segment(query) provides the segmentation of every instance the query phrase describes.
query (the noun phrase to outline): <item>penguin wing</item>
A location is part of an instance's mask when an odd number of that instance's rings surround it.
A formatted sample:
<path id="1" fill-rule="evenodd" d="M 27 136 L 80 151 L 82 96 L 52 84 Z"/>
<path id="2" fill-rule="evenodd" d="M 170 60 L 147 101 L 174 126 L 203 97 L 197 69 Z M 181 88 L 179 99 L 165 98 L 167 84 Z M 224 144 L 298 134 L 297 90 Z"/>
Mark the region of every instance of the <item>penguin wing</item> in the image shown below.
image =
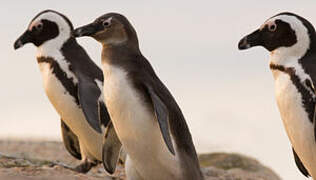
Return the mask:
<path id="1" fill-rule="evenodd" d="M 91 127 L 95 130 L 100 133 L 102 132 L 100 126 L 98 104 L 101 91 L 98 87 L 96 83 L 90 79 L 86 77 L 79 77 L 78 88 L 78 95 L 80 104 L 86 118 Z"/>
<path id="2" fill-rule="evenodd" d="M 111 175 L 115 172 L 117 161 L 118 163 L 120 152 L 122 145 L 117 135 L 113 125 L 110 121 L 104 134 L 104 138 L 102 152 L 102 160 L 104 168 L 107 172 L 108 173 Z"/>
<path id="3" fill-rule="evenodd" d="M 294 156 L 295 162 L 297 166 L 300 171 L 304 176 L 309 177 L 310 175 L 306 168 L 305 167 L 296 153 L 293 147 L 292 148 Z"/>
<path id="4" fill-rule="evenodd" d="M 105 104 L 103 98 L 103 94 L 101 94 L 99 98 L 98 105 L 98 109 L 100 124 L 102 128 L 103 125 L 103 128 L 107 127 L 110 121 L 110 117 Z"/>
<path id="5" fill-rule="evenodd" d="M 61 118 L 61 124 L 62 136 L 65 148 L 67 149 L 70 154 L 79 160 L 81 160 L 81 155 L 79 142 L 78 138 L 71 130 L 63 121 Z"/>
<path id="6" fill-rule="evenodd" d="M 150 84 L 146 83 L 145 82 L 145 87 L 151 99 L 156 117 L 158 121 L 161 132 L 166 145 L 167 145 L 167 147 L 172 154 L 175 155 L 175 151 L 172 142 L 169 129 L 169 113 L 167 107 L 157 94 L 154 89 Z"/>

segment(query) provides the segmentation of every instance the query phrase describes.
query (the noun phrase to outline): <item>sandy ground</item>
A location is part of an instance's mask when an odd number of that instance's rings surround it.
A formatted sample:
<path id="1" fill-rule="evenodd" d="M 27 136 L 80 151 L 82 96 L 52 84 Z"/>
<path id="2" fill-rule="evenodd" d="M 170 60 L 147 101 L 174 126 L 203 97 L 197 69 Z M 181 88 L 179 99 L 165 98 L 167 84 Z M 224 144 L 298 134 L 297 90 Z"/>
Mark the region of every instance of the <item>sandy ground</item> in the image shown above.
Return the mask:
<path id="1" fill-rule="evenodd" d="M 93 180 L 102 179 L 113 179 L 111 178 L 106 178 L 107 176 L 101 164 L 94 168 L 86 174 L 80 174 L 56 164 L 64 164 L 73 167 L 81 162 L 71 156 L 64 147 L 62 143 L 58 142 L 47 141 L 22 141 L 6 140 L 2 140 L 0 143 L 0 152 L 5 155 L 9 157 L 4 157 L 0 158 L 0 179 L 25 179 L 29 178 L 34 179 L 73 179 L 80 180 L 89 179 Z M 118 168 L 119 172 L 116 174 L 117 176 L 124 172 L 121 166 Z M 11 159 L 10 157 L 20 157 L 24 159 Z M 112 178 L 115 179 L 124 179 L 122 178 Z M 31 162 L 27 162 L 28 159 Z"/>
<path id="2" fill-rule="evenodd" d="M 30 179 L 49 180 L 61 179 L 74 180 L 100 180 L 98 179 L 108 180 L 112 179 L 117 180 L 125 180 L 124 167 L 119 165 L 116 172 L 113 177 L 109 177 L 105 172 L 102 165 L 99 165 L 90 170 L 87 174 L 78 173 L 65 167 L 73 167 L 80 163 L 68 153 L 61 142 L 47 141 L 38 141 L 4 140 L 0 140 L 0 180 L 26 180 Z M 207 180 L 281 180 L 271 169 L 266 167 L 256 160 L 239 154 L 217 153 L 213 153 L 211 154 L 207 154 L 199 155 L 200 163 L 204 174 Z"/>

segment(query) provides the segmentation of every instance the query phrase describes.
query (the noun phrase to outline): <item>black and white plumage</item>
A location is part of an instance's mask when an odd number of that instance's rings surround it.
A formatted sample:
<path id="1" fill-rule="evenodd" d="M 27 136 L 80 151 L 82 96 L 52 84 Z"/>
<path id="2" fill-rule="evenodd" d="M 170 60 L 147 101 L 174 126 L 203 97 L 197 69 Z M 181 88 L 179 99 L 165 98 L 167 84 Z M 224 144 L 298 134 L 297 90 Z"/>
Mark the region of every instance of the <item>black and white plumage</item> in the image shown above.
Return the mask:
<path id="1" fill-rule="evenodd" d="M 63 139 L 66 148 L 74 157 L 83 161 L 76 169 L 81 172 L 87 172 L 94 165 L 98 162 L 102 161 L 102 149 L 103 143 L 102 132 L 99 120 L 99 113 L 107 114 L 106 106 L 98 107 L 99 102 L 104 104 L 101 94 L 103 86 L 103 75 L 101 69 L 93 62 L 85 51 L 71 35 L 73 28 L 72 24 L 67 17 L 55 11 L 50 10 L 46 10 L 36 15 L 29 25 L 28 28 L 14 44 L 14 48 L 17 49 L 28 43 L 33 43 L 37 48 L 37 59 L 42 76 L 45 91 L 50 101 L 62 119 L 62 124 L 61 124 Z M 102 116 L 105 126 L 109 121 L 109 116 Z"/>
<path id="2" fill-rule="evenodd" d="M 316 136 L 315 108 L 316 96 L 314 86 L 316 83 L 316 37 L 315 30 L 312 24 L 305 19 L 295 14 L 286 12 L 276 15 L 269 19 L 257 30 L 251 34 L 243 38 L 239 43 L 239 49 L 247 49 L 254 46 L 262 46 L 271 52 L 270 57 L 270 68 L 273 74 L 275 82 L 275 94 L 279 110 L 288 136 L 293 147 L 293 152 L 296 164 L 303 175 L 316 178 Z"/>
<path id="3" fill-rule="evenodd" d="M 155 73 L 152 67 L 145 57 L 140 53 L 136 31 L 125 17 L 116 13 L 109 13 L 98 18 L 92 23 L 76 29 L 73 34 L 78 37 L 83 36 L 90 36 L 94 38 L 103 45 L 102 58 L 103 71 L 105 80 L 104 89 L 104 96 L 114 128 L 127 154 L 126 167 L 127 178 L 132 179 L 173 180 L 177 179 L 186 180 L 198 180 L 203 179 L 200 169 L 195 148 L 192 141 L 192 138 L 180 108 L 167 88 L 161 81 Z"/>

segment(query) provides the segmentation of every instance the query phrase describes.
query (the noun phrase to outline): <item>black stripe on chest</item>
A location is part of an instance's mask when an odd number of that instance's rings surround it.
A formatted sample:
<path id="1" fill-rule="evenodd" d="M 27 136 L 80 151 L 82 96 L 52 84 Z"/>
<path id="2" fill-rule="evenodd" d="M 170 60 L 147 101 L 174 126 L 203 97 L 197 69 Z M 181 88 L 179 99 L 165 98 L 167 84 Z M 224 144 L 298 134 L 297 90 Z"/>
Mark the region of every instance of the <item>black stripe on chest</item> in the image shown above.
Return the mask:
<path id="1" fill-rule="evenodd" d="M 52 69 L 52 72 L 62 84 L 68 93 L 74 98 L 77 105 L 79 105 L 78 91 L 78 87 L 77 83 L 74 83 L 73 78 L 68 78 L 66 72 L 63 71 L 60 66 L 53 58 L 49 57 L 38 57 L 37 60 L 39 64 L 42 63 L 46 63 L 50 64 L 50 68 Z M 69 69 L 71 72 L 71 65 L 69 65 Z"/>
<path id="2" fill-rule="evenodd" d="M 308 114 L 308 117 L 311 122 L 313 122 L 314 111 L 315 105 L 315 100 L 311 92 L 314 92 L 314 89 L 311 81 L 307 79 L 304 81 L 305 85 L 303 84 L 299 76 L 296 75 L 296 70 L 292 67 L 285 67 L 281 65 L 272 64 L 271 62 L 270 67 L 270 69 L 273 70 L 277 70 L 285 73 L 289 75 L 292 82 L 297 89 L 300 94 L 301 94 L 302 98 L 302 103 L 305 110 Z M 283 92 L 286 93 L 288 92 Z"/>

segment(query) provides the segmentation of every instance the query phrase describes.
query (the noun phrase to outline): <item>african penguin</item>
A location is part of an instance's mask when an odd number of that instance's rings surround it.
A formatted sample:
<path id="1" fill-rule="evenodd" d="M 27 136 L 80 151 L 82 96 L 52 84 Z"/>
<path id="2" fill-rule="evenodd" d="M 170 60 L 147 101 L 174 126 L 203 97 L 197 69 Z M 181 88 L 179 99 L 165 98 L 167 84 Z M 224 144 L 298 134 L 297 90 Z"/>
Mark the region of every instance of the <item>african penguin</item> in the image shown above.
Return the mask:
<path id="1" fill-rule="evenodd" d="M 301 172 L 306 176 L 311 176 L 316 179 L 316 137 L 315 133 L 316 129 L 315 114 L 315 91 L 314 86 L 316 82 L 316 37 L 315 30 L 312 24 L 302 17 L 292 13 L 285 12 L 274 16 L 269 19 L 257 30 L 243 38 L 239 43 L 239 49 L 247 49 L 256 46 L 262 46 L 270 52 L 270 66 L 275 82 L 275 95 L 277 103 L 284 126 L 293 148 L 293 152 L 296 164 Z"/>
<path id="2" fill-rule="evenodd" d="M 60 13 L 52 10 L 46 10 L 41 12 L 32 19 L 27 29 L 16 41 L 14 45 L 15 50 L 27 43 L 33 43 L 37 48 L 37 60 L 42 75 L 44 87 L 47 96 L 61 118 L 61 125 L 64 144 L 67 150 L 76 158 L 83 161 L 74 169 L 80 172 L 88 172 L 93 166 L 102 161 L 102 153 L 103 141 L 101 128 L 99 118 L 99 113 L 102 114 L 101 118 L 106 126 L 109 122 L 109 116 L 101 94 L 103 86 L 103 75 L 101 69 L 93 62 L 85 51 L 72 36 L 73 25 L 67 17 Z"/>
<path id="3" fill-rule="evenodd" d="M 98 18 L 93 22 L 85 26 L 78 28 L 74 32 L 74 36 L 79 37 L 84 36 L 88 36 L 92 37 L 102 44 L 103 48 L 102 53 L 102 65 L 105 82 L 103 91 L 106 104 L 115 130 L 119 139 L 127 153 L 126 168 L 127 179 L 174 180 L 203 180 L 196 152 L 189 129 L 180 108 L 167 88 L 158 77 L 150 64 L 140 51 L 136 32 L 128 20 L 122 15 L 115 13 L 108 13 Z"/>

